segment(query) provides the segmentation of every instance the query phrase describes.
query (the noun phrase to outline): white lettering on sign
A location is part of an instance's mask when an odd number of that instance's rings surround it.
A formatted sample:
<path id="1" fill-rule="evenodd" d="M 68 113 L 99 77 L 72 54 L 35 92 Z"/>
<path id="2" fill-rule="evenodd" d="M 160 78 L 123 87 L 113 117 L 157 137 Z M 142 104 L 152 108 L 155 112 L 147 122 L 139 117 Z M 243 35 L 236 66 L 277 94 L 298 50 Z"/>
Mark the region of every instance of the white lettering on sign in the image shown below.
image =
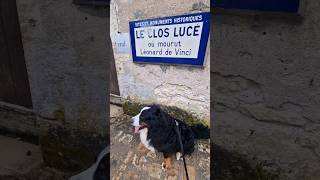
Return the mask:
<path id="1" fill-rule="evenodd" d="M 134 33 L 136 53 L 136 57 L 161 57 L 184 58 L 197 58 L 198 54 L 203 25 L 203 22 L 192 22 L 194 23 L 174 24 L 157 26 L 153 26 L 134 28 Z M 183 19 L 178 19 L 183 22 Z"/>

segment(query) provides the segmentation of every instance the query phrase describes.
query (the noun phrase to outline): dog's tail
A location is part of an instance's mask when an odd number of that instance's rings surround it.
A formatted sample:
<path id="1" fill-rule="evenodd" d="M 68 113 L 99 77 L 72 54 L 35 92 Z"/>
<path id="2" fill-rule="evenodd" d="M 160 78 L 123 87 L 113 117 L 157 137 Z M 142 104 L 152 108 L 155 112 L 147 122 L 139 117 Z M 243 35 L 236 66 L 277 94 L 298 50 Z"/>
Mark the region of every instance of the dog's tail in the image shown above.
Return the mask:
<path id="1" fill-rule="evenodd" d="M 209 139 L 210 137 L 210 129 L 208 127 L 201 124 L 198 124 L 191 126 L 191 129 L 194 135 L 195 139 Z"/>

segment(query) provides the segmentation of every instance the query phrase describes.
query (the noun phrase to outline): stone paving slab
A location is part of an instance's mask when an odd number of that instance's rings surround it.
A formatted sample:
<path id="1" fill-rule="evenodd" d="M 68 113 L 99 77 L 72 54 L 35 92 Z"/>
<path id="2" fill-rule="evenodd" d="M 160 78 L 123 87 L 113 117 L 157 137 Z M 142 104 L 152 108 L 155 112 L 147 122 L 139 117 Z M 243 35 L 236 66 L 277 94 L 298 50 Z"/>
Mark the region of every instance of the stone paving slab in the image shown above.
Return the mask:
<path id="1" fill-rule="evenodd" d="M 122 107 L 114 105 L 110 105 L 110 116 L 111 118 L 115 118 L 121 116 L 123 114 L 123 110 Z"/>
<path id="2" fill-rule="evenodd" d="M 163 154 L 158 152 L 156 153 L 141 151 L 138 147 L 140 141 L 138 135 L 133 134 L 133 130 L 130 124 L 130 116 L 121 114 L 117 114 L 117 116 L 111 115 L 111 126 L 110 130 L 111 138 L 111 159 L 110 163 L 112 180 L 133 180 L 137 179 L 150 180 L 162 179 L 169 180 L 181 180 L 185 179 L 184 167 L 182 159 L 178 161 L 174 159 L 173 162 L 173 167 L 169 170 L 164 170 L 160 167 L 163 160 Z M 186 161 L 188 166 L 189 180 L 210 180 L 210 143 L 208 139 L 203 141 L 198 141 L 195 152 L 190 156 L 186 156 Z"/>
<path id="3" fill-rule="evenodd" d="M 42 161 L 41 151 L 39 146 L 32 144 L 20 141 L 17 139 L 12 138 L 3 136 L 0 136 L 0 145 L 1 143 L 0 152 L 0 176 L 7 176 L 17 174 L 25 174 L 27 173 L 34 168 L 35 168 L 41 165 Z"/>

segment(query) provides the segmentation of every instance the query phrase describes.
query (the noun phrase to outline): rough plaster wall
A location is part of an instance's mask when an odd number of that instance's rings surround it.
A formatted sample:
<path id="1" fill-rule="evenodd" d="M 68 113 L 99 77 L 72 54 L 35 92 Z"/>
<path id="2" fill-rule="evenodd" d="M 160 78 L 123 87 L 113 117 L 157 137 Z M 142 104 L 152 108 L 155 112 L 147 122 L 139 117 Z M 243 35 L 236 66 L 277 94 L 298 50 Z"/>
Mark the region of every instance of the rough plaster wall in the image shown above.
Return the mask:
<path id="1" fill-rule="evenodd" d="M 105 132 L 108 115 L 107 113 L 106 94 L 108 80 L 106 39 L 108 32 L 107 27 L 108 23 L 107 18 L 97 15 L 92 15 L 98 11 L 79 7 L 72 4 L 72 0 L 17 0 L 22 35 L 26 61 L 34 107 L 34 111 L 41 116 L 54 121 L 61 121 L 71 126 L 92 131 Z M 90 11 L 96 11 L 96 12 L 88 13 Z"/>
<path id="2" fill-rule="evenodd" d="M 227 15 L 213 15 L 213 24 L 212 56 L 211 86 L 214 109 L 212 121 L 214 143 L 249 156 L 255 163 L 257 159 L 273 169 L 282 168 L 281 179 L 319 179 L 320 175 L 320 63 L 320 16 L 318 12 L 320 5 L 316 0 L 303 1 L 301 12 L 303 19 L 288 19 L 281 17 L 271 18 L 255 16 Z"/>
<path id="3" fill-rule="evenodd" d="M 120 91 L 121 96 L 127 98 L 129 97 L 135 100 L 150 103 L 157 103 L 179 107 L 188 110 L 192 113 L 201 118 L 208 120 L 210 115 L 210 91 L 209 87 L 210 79 L 210 54 L 207 50 L 205 68 L 200 68 L 181 66 L 160 65 L 142 64 L 133 64 L 131 55 L 127 54 L 115 54 L 116 65 Z M 111 32 L 111 37 L 114 43 L 114 35 L 118 32 L 129 32 L 128 24 L 129 20 L 160 17 L 183 14 L 202 11 L 209 11 L 210 4 L 210 0 L 178 0 L 172 1 L 166 0 L 161 2 L 153 0 L 144 1 L 140 0 L 115 0 L 111 2 L 111 20 L 110 24 Z M 210 45 L 206 48 L 209 49 Z"/>

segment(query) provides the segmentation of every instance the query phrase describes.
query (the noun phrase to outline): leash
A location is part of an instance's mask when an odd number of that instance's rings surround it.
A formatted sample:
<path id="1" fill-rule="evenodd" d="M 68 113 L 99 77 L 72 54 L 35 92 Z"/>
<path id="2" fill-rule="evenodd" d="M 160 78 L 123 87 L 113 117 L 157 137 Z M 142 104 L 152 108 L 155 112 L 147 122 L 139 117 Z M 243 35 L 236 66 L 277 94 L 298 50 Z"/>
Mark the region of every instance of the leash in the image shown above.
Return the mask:
<path id="1" fill-rule="evenodd" d="M 187 180 L 189 180 L 188 172 L 187 170 L 187 166 L 185 161 L 184 152 L 182 141 L 180 132 L 178 126 L 179 125 L 177 121 L 175 119 L 176 127 L 176 132 L 178 135 L 180 146 L 181 151 L 184 164 L 185 171 Z"/>

